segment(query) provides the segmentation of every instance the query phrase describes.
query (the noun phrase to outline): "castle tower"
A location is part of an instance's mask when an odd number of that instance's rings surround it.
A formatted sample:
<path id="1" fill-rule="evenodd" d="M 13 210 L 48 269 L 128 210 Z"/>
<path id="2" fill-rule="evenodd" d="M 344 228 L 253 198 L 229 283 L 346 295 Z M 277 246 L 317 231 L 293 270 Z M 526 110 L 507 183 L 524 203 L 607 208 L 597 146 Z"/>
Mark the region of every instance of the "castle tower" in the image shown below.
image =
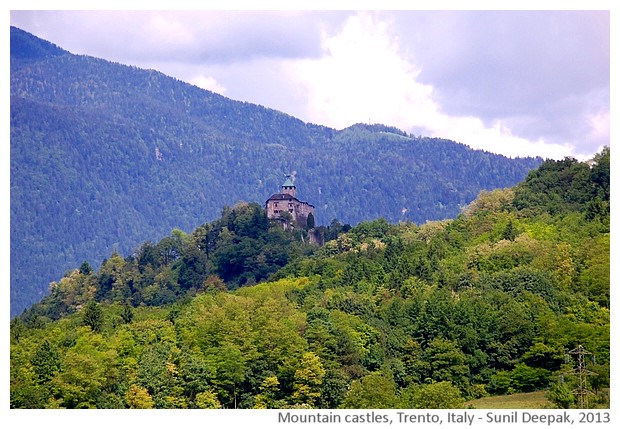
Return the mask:
<path id="1" fill-rule="evenodd" d="M 286 194 L 296 198 L 296 187 L 290 177 L 290 175 L 287 175 L 287 179 L 282 186 L 282 194 Z"/>
<path id="2" fill-rule="evenodd" d="M 296 187 L 291 178 L 291 176 L 287 176 L 286 181 L 282 184 L 280 193 L 274 194 L 266 201 L 265 206 L 268 218 L 283 221 L 282 226 L 286 229 L 294 224 L 290 223 L 291 218 L 296 227 L 303 228 L 307 226 L 308 217 L 311 213 L 314 218 L 314 206 L 306 202 L 298 200 L 296 196 Z"/>

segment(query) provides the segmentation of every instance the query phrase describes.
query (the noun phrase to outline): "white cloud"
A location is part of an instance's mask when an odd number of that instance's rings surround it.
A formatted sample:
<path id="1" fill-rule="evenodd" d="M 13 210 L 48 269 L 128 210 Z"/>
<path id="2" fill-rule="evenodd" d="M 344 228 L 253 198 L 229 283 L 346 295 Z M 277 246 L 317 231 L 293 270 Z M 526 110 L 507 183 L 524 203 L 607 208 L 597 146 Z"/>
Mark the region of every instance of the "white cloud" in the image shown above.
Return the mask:
<path id="1" fill-rule="evenodd" d="M 610 137 L 610 110 L 602 110 L 595 114 L 591 114 L 587 115 L 586 120 L 590 127 L 590 130 L 588 134 L 588 139 L 595 141 L 604 140 L 609 141 Z"/>
<path id="2" fill-rule="evenodd" d="M 542 139 L 531 141 L 513 134 L 511 130 L 503 125 L 501 121 L 496 121 L 492 127 L 486 127 L 480 119 L 471 117 L 445 117 L 445 123 L 435 131 L 436 136 L 464 143 L 475 149 L 479 149 L 511 157 L 538 156 L 545 158 L 561 159 L 571 154 L 571 147 L 546 142 Z"/>
<path id="3" fill-rule="evenodd" d="M 417 72 L 414 65 L 399 56 L 398 47 L 388 34 L 386 22 L 376 21 L 370 13 L 361 13 L 348 19 L 341 33 L 332 37 L 324 35 L 324 50 L 329 54 L 321 58 L 290 62 L 290 74 L 292 79 L 296 79 L 308 90 L 307 120 L 338 128 L 342 128 L 357 122 L 365 122 L 369 121 L 401 126 L 410 122 L 409 114 L 415 116 L 434 111 L 436 107 L 430 96 L 432 91 L 432 87 L 416 83 Z"/>
<path id="4" fill-rule="evenodd" d="M 411 133 L 451 139 L 476 148 L 512 156 L 587 157 L 609 141 L 609 12 L 475 11 L 189 11 L 11 11 L 11 23 L 76 53 L 82 53 L 155 70 L 231 98 L 272 107 L 307 121 L 340 129 L 361 121 L 397 126 Z"/>
<path id="5" fill-rule="evenodd" d="M 389 22 L 381 20 L 371 13 L 362 12 L 349 18 L 340 33 L 333 35 L 324 34 L 324 49 L 328 54 L 318 59 L 309 59 L 289 62 L 289 75 L 308 91 L 305 120 L 337 128 L 343 128 L 359 122 L 381 123 L 396 126 L 408 132 L 450 139 L 466 144 L 472 147 L 510 156 L 536 156 L 559 158 L 569 155 L 571 148 L 556 144 L 548 144 L 542 139 L 531 141 L 514 135 L 508 127 L 499 120 L 486 127 L 481 119 L 473 116 L 452 116 L 445 114 L 436 99 L 432 85 L 420 83 L 417 79 L 420 72 L 414 59 L 404 55 L 399 45 L 399 39 L 391 34 Z"/>
<path id="6" fill-rule="evenodd" d="M 216 78 L 199 75 L 189 79 L 189 83 L 201 88 L 223 95 L 226 91 L 226 87 L 217 82 Z"/>

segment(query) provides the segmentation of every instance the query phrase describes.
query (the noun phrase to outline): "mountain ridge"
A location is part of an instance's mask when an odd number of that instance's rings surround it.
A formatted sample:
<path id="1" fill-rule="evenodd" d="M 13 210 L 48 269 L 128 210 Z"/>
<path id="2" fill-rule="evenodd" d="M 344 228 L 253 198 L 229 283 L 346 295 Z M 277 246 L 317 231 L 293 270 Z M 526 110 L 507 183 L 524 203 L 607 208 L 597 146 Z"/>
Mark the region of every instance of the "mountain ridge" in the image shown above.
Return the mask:
<path id="1" fill-rule="evenodd" d="M 86 262 L 52 284 L 51 293 L 10 322 L 11 408 L 114 408 L 431 409 L 462 408 L 478 397 L 544 390 L 550 408 L 609 408 L 610 366 L 610 152 L 607 146 L 589 162 L 547 160 L 515 187 L 483 192 L 455 219 L 416 225 L 412 223 L 389 224 L 384 218 L 361 222 L 354 227 L 332 223 L 329 227 L 319 226 L 327 241 L 321 248 L 299 239 L 310 232 L 304 229 L 284 229 L 255 202 L 224 209 L 221 218 L 187 233 L 177 229 L 157 243 L 145 242 L 133 253 L 124 257 L 115 252 L 96 271 Z M 586 386 L 589 394 L 581 396 L 570 394 Z M 587 383 L 578 373 L 587 365 Z"/>
<path id="2" fill-rule="evenodd" d="M 48 284 L 86 259 L 96 266 L 114 249 L 126 254 L 144 240 L 159 240 L 173 229 L 191 230 L 238 201 L 262 201 L 279 188 L 285 174 L 297 173 L 299 197 L 317 206 L 317 224 L 325 224 L 334 218 L 352 224 L 375 218 L 418 222 L 453 217 L 482 190 L 515 185 L 543 160 L 539 158 L 510 159 L 443 139 L 411 136 L 390 126 L 357 124 L 340 131 L 306 122 L 273 109 L 230 99 L 157 72 L 72 53 L 11 26 L 11 314 L 16 314 L 46 294 Z"/>

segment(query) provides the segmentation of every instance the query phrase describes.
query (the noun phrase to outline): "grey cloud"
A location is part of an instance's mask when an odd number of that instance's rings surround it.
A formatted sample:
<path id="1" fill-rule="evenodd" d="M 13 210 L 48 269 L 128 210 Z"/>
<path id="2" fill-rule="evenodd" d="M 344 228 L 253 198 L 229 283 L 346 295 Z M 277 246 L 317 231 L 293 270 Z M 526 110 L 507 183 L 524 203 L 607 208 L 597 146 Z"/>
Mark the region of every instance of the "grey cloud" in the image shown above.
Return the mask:
<path id="1" fill-rule="evenodd" d="M 473 99 L 489 99 L 489 103 L 481 102 L 481 107 L 502 105 L 496 100 L 512 100 L 510 109 L 521 108 L 529 111 L 533 102 L 545 97 L 561 97 L 568 93 L 587 93 L 594 87 L 609 86 L 609 12 L 501 11 L 474 11 L 470 12 L 410 12 L 396 17 L 400 38 L 410 47 L 414 62 L 420 65 L 420 80 L 450 94 L 471 95 Z M 446 95 L 443 101 L 449 104 L 451 99 Z M 459 109 L 456 104 L 446 109 Z"/>
<path id="2" fill-rule="evenodd" d="M 342 12 L 325 13 L 321 12 L 269 11 L 59 11 L 14 11 L 11 16 L 11 23 L 62 46 L 75 53 L 86 53 L 112 60 L 133 63 L 163 61 L 216 64 L 242 62 L 261 57 L 278 58 L 312 58 L 322 55 L 321 38 L 321 26 L 329 28 L 337 26 L 345 19 L 347 14 Z"/>
<path id="3" fill-rule="evenodd" d="M 514 134 L 533 140 L 544 137 L 549 143 L 573 144 L 583 153 L 592 153 L 600 146 L 610 142 L 587 141 L 586 115 L 609 109 L 610 73 L 610 19 L 608 11 L 444 11 L 437 12 L 414 11 L 392 15 L 395 31 L 404 46 L 408 46 L 408 55 L 421 71 L 418 80 L 433 86 L 436 99 L 446 114 L 453 115 L 479 116 L 488 126 L 499 120 L 511 128 Z"/>
<path id="4" fill-rule="evenodd" d="M 511 129 L 514 134 L 535 141 L 542 138 L 551 143 L 572 144 L 582 153 L 592 153 L 609 140 L 589 141 L 586 117 L 601 111 L 609 111 L 610 71 L 610 11 L 374 11 L 375 16 L 389 23 L 388 28 L 402 52 L 419 72 L 416 80 L 432 86 L 435 99 L 445 114 L 457 116 L 478 116 L 488 127 L 499 120 Z M 337 35 L 347 19 L 355 11 L 174 11 L 11 11 L 11 23 L 75 53 L 82 53 L 141 67 L 153 68 L 187 81 L 199 74 L 214 78 L 227 88 L 226 95 L 236 99 L 257 102 L 302 118 L 303 92 L 287 79 L 281 68 L 281 60 L 323 57 L 322 34 Z"/>

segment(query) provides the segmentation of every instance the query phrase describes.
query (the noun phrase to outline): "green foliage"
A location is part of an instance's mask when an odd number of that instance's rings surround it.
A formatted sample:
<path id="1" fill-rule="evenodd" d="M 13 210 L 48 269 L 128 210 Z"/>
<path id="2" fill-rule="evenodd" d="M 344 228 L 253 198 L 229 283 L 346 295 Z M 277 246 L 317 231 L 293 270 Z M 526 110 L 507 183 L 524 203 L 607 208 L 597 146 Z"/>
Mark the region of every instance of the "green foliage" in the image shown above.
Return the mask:
<path id="1" fill-rule="evenodd" d="M 264 211 L 257 203 L 242 203 L 223 211 L 223 217 L 213 222 L 204 224 L 189 235 L 177 229 L 157 243 L 145 242 L 132 254 L 124 259 L 116 250 L 102 264 L 98 271 L 84 274 L 76 269 L 58 283 L 52 283 L 50 294 L 27 311 L 24 316 L 27 321 L 39 315 L 55 319 L 70 313 L 94 298 L 97 302 L 118 303 L 134 306 L 142 305 L 157 306 L 171 304 L 178 300 L 208 289 L 217 290 L 235 289 L 244 285 L 252 285 L 267 279 L 292 260 L 317 249 L 315 245 L 300 243 L 294 231 L 284 231 L 277 225 L 271 225 Z M 124 323 L 131 321 L 130 309 L 126 307 L 120 315 Z"/>
<path id="2" fill-rule="evenodd" d="M 206 392 L 201 392 L 196 395 L 196 404 L 197 408 L 206 409 L 217 409 L 221 408 L 221 404 L 217 398 L 216 394 L 210 391 L 204 391 Z"/>
<path id="3" fill-rule="evenodd" d="M 134 318 L 134 313 L 133 308 L 129 305 L 125 304 L 122 311 L 121 316 L 122 321 L 127 324 L 132 322 Z"/>
<path id="4" fill-rule="evenodd" d="M 401 404 L 400 408 L 429 409 L 454 409 L 463 408 L 464 400 L 459 389 L 449 381 L 440 381 L 422 385 L 413 385 L 409 388 L 405 390 L 401 396 Z"/>
<path id="5" fill-rule="evenodd" d="M 276 376 L 269 376 L 264 379 L 259 388 L 260 392 L 255 398 L 255 403 L 254 408 L 264 409 L 271 408 L 278 408 L 278 402 L 276 398 L 278 394 L 279 388 L 279 382 Z"/>
<path id="6" fill-rule="evenodd" d="M 307 405 L 311 407 L 316 406 L 321 395 L 321 388 L 326 371 L 324 369 L 319 357 L 311 352 L 305 352 L 301 359 L 300 366 L 295 372 L 292 399 L 297 403 Z"/>
<path id="7" fill-rule="evenodd" d="M 466 357 L 455 342 L 441 338 L 435 338 L 429 344 L 423 354 L 423 360 L 429 364 L 429 368 L 428 379 L 436 381 L 449 381 L 454 385 L 458 387 L 465 388 L 468 382 L 469 367 L 466 364 Z"/>
<path id="8" fill-rule="evenodd" d="M 511 379 L 510 375 L 508 371 L 500 370 L 502 371 L 498 371 L 490 377 L 488 388 L 489 392 L 493 394 L 502 395 L 514 393 L 514 390 L 511 386 Z"/>
<path id="9" fill-rule="evenodd" d="M 547 398 L 558 408 L 565 409 L 571 408 L 575 403 L 576 399 L 570 388 L 567 384 L 561 383 L 554 383 L 549 390 L 547 394 Z"/>
<path id="10" fill-rule="evenodd" d="M 374 408 L 378 409 L 389 408 L 398 408 L 398 400 L 395 383 L 392 379 L 380 373 L 372 373 L 365 376 L 360 380 L 355 380 L 351 385 L 349 390 L 346 394 L 342 406 L 343 408 L 352 409 L 363 409 Z"/>
<path id="11" fill-rule="evenodd" d="M 154 408 L 155 404 L 152 398 L 146 389 L 140 386 L 136 385 L 131 385 L 126 394 L 126 401 L 128 408 L 135 409 L 147 409 Z"/>
<path id="12" fill-rule="evenodd" d="M 49 382 L 60 369 L 60 361 L 61 363 L 59 352 L 46 340 L 44 340 L 40 347 L 39 347 L 31 360 L 35 373 L 41 383 Z"/>
<path id="13" fill-rule="evenodd" d="M 75 269 L 54 285 L 48 297 L 11 322 L 10 407 L 19 408 L 461 408 L 466 400 L 482 396 L 545 390 L 556 407 L 575 406 L 570 392 L 575 389 L 574 362 L 564 362 L 565 353 L 581 344 L 595 359 L 587 359 L 588 389 L 595 392 L 588 406 L 599 406 L 610 384 L 610 235 L 602 219 L 589 217 L 586 205 L 568 205 L 562 213 L 543 212 L 540 206 L 515 208 L 507 190 L 485 195 L 454 220 L 415 225 L 408 222 L 392 225 L 383 218 L 348 228 L 335 221 L 324 232 L 338 231 L 322 248 L 301 243 L 296 233 L 266 222 L 259 205 L 243 203 L 223 209 L 221 218 L 187 234 L 177 229 L 157 243 L 146 242 L 126 258 L 115 252 L 97 270 Z M 566 385 L 554 384 L 562 376 Z"/>
<path id="14" fill-rule="evenodd" d="M 584 249 L 587 252 L 585 256 L 585 268 L 580 272 L 578 282 L 582 290 L 595 301 L 604 306 L 609 307 L 610 303 L 610 290 L 609 286 L 611 281 L 610 256 L 610 234 L 604 234 L 589 242 L 590 245 Z"/>
<path id="15" fill-rule="evenodd" d="M 547 386 L 549 383 L 550 371 L 543 368 L 536 368 L 530 367 L 524 363 L 518 363 L 511 372 L 511 384 L 515 389 L 516 391 L 525 392 L 537 390 Z"/>
<path id="16" fill-rule="evenodd" d="M 342 219 L 345 225 L 382 217 L 390 222 L 409 221 L 421 223 L 429 219 L 444 219 L 456 216 L 463 205 L 470 203 L 481 190 L 515 185 L 542 159 L 513 159 L 472 149 L 448 140 L 412 136 L 388 126 L 358 124 L 341 131 L 304 122 L 289 115 L 257 105 L 232 100 L 156 72 L 69 53 L 12 26 L 11 33 L 10 125 L 11 217 L 11 315 L 17 315 L 45 295 L 49 283 L 87 258 L 96 270 L 115 248 L 121 254 L 129 254 L 144 240 L 159 241 L 175 227 L 187 232 L 219 216 L 221 207 L 241 201 L 263 201 L 280 188 L 283 173 L 298 171 L 300 197 L 316 206 L 315 225 L 328 225 L 331 219 Z M 245 260 L 261 257 L 250 251 L 261 225 L 252 223 L 251 217 L 241 219 L 249 227 L 245 230 L 234 222 L 227 228 L 251 241 L 233 243 L 246 251 Z M 204 275 L 199 269 L 178 273 L 181 287 L 186 287 Z M 159 248 L 154 262 L 182 256 L 173 248 Z M 224 271 L 245 284 L 265 278 L 239 278 L 239 265 L 235 265 Z M 150 297 L 159 305 L 174 300 L 174 290 Z M 131 293 L 131 285 L 123 285 L 119 293 Z M 202 262 L 194 253 L 185 257 Z"/>
<path id="17" fill-rule="evenodd" d="M 86 326 L 90 327 L 93 332 L 99 332 L 103 329 L 104 317 L 103 311 L 98 304 L 94 301 L 90 301 L 86 306 L 83 311 L 82 318 L 82 323 Z"/>
<path id="18" fill-rule="evenodd" d="M 546 212 L 553 215 L 570 211 L 583 210 L 587 207 L 591 213 L 594 206 L 588 205 L 593 199 L 601 204 L 608 203 L 610 195 L 610 150 L 607 146 L 603 151 L 595 156 L 593 168 L 586 163 L 568 157 L 561 161 L 547 160 L 538 168 L 530 172 L 524 182 L 516 187 L 514 206 L 518 209 L 525 209 L 535 213 Z M 603 220 L 609 216 L 609 205 L 604 208 L 600 205 L 599 209 Z M 589 213 L 590 218 L 596 217 Z"/>
<path id="19" fill-rule="evenodd" d="M 593 168 L 591 168 L 590 177 L 595 186 L 597 196 L 601 198 L 601 200 L 609 202 L 610 198 L 610 149 L 608 146 L 603 148 L 601 152 L 595 155 Z"/>
<path id="20" fill-rule="evenodd" d="M 307 229 L 311 229 L 315 227 L 315 218 L 313 214 L 311 213 L 309 213 L 306 222 L 306 227 Z"/>

